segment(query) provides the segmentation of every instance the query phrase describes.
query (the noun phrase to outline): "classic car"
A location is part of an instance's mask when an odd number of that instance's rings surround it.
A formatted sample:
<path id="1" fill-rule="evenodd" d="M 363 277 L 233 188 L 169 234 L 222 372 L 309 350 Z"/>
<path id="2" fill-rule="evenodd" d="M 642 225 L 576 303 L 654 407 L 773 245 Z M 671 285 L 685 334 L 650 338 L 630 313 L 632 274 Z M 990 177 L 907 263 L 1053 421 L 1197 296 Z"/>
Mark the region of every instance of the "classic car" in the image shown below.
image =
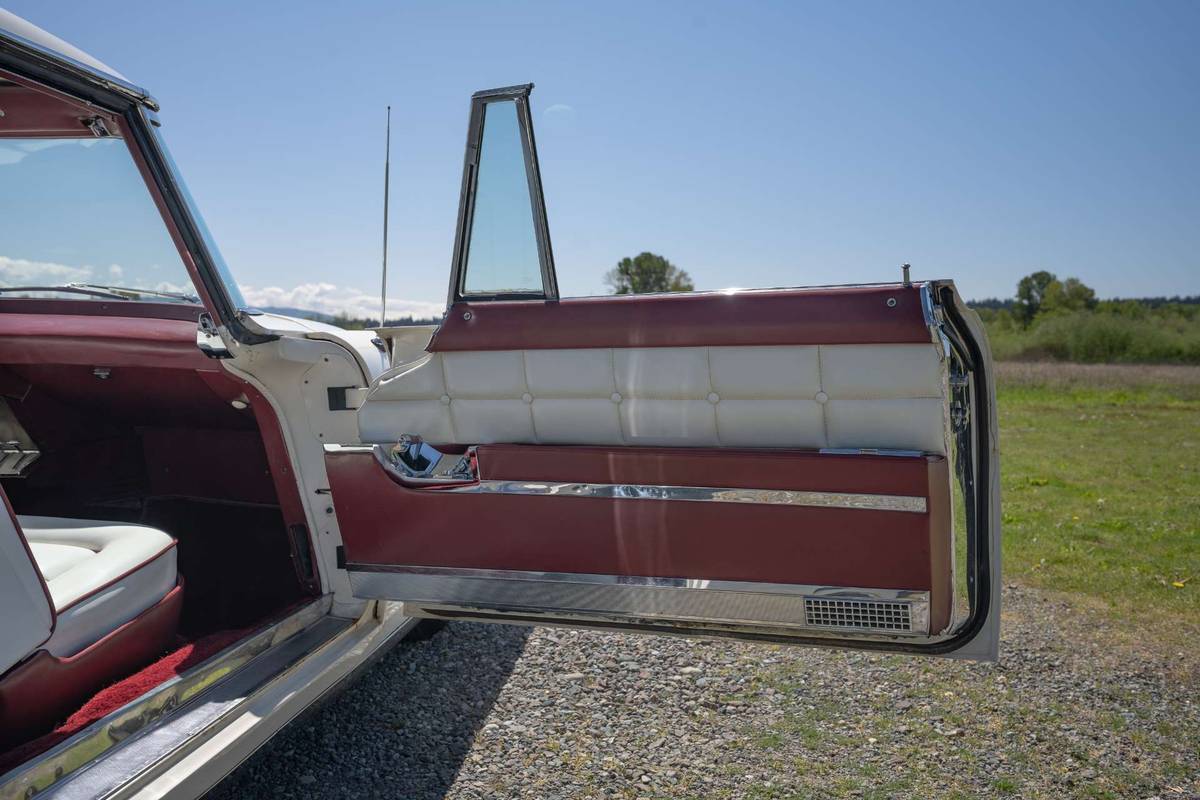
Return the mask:
<path id="1" fill-rule="evenodd" d="M 479 92 L 472 97 L 446 311 L 439 325 L 352 331 L 248 308 L 165 148 L 156 100 L 101 62 L 16 16 L 0 11 L 0 479 L 5 499 L 0 536 L 0 797 L 198 797 L 303 710 L 335 691 L 423 620 L 555 625 L 978 659 L 998 656 L 999 508 L 995 406 L 989 350 L 980 324 L 948 279 L 863 285 L 574 298 L 559 297 L 530 111 L 530 85 Z"/>

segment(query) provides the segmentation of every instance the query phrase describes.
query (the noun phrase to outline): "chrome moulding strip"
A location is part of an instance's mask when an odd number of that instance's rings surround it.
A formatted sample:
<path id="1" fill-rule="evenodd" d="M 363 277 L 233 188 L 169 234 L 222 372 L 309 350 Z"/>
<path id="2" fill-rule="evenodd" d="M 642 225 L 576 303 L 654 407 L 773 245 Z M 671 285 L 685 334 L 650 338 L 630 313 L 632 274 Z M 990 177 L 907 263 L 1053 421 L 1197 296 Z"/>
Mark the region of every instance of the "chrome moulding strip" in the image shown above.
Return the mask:
<path id="1" fill-rule="evenodd" d="M 413 566 L 352 564 L 347 565 L 353 592 L 359 597 L 403 600 L 408 606 L 435 605 L 470 610 L 518 611 L 532 614 L 588 616 L 635 623 L 639 620 L 675 621 L 756 628 L 912 637 L 929 635 L 929 592 L 913 590 L 843 587 L 715 580 Z"/>
<path id="2" fill-rule="evenodd" d="M 132 738 L 237 673 L 244 666 L 322 620 L 329 611 L 331 598 L 327 596 L 316 600 L 287 617 L 232 645 L 196 667 L 162 684 L 106 716 L 50 750 L 0 777 L 0 800 L 12 800 L 38 795 L 88 765 L 114 747 Z"/>
<path id="3" fill-rule="evenodd" d="M 379 464 L 402 483 L 415 490 L 423 488 L 420 484 L 436 484 L 436 492 L 471 493 L 637 500 L 736 503 L 766 505 L 782 505 L 922 513 L 927 511 L 926 497 L 876 494 L 774 489 L 627 484 L 609 484 L 528 480 L 496 480 L 484 479 L 463 483 L 461 478 L 415 478 L 398 467 L 388 448 L 381 445 L 354 445 L 324 444 L 324 451 L 330 454 L 373 453 Z M 899 455 L 921 455 L 916 451 L 895 451 Z"/>
<path id="4" fill-rule="evenodd" d="M 588 483 L 482 480 L 476 484 L 451 487 L 443 490 L 456 493 L 481 493 L 614 499 L 737 503 L 767 505 L 782 505 L 925 513 L 928 507 L 924 497 L 789 490 Z"/>

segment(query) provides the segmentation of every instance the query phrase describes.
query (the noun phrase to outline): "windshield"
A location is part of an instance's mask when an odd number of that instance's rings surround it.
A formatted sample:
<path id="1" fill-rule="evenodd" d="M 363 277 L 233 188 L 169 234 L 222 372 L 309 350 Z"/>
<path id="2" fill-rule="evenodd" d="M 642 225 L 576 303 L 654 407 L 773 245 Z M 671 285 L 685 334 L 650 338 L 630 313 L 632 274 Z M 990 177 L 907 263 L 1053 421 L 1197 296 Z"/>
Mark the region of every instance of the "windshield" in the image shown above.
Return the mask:
<path id="1" fill-rule="evenodd" d="M 0 138 L 0 297 L 25 296 L 104 300 L 127 299 L 149 302 L 199 302 L 193 285 L 162 218 L 123 140 L 113 138 Z"/>

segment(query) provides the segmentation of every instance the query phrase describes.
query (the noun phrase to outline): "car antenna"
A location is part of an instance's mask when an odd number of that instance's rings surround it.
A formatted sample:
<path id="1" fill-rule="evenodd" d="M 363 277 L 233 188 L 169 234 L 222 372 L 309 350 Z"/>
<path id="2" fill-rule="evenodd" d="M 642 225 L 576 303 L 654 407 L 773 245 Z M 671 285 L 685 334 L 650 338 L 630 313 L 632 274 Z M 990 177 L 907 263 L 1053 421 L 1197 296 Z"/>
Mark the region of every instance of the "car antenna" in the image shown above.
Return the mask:
<path id="1" fill-rule="evenodd" d="M 387 105 L 387 117 L 385 147 L 384 195 L 383 210 L 383 236 L 382 259 L 381 304 L 381 311 L 380 328 L 386 327 L 387 264 L 388 250 L 388 219 L 390 172 L 390 105 Z"/>

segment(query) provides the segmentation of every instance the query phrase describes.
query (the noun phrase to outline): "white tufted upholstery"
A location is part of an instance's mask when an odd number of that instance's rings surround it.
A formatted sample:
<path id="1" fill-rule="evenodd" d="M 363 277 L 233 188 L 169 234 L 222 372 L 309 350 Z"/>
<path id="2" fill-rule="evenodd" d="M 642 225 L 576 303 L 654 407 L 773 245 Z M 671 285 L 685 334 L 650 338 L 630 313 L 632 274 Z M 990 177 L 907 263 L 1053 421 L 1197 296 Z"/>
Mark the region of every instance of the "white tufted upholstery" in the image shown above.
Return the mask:
<path id="1" fill-rule="evenodd" d="M 830 448 L 896 448 L 945 454 L 945 377 L 938 347 L 923 344 L 531 350 L 434 353 L 387 371 L 375 382 L 359 412 L 360 438 L 365 442 L 391 442 L 403 433 L 420 435 L 430 442 L 465 444 L 503 443 Z"/>
<path id="2" fill-rule="evenodd" d="M 157 529 L 137 524 L 34 516 L 18 516 L 19 521 L 37 565 L 45 580 L 55 607 L 56 623 L 54 632 L 44 647 L 55 656 L 71 656 L 131 620 L 163 598 L 177 583 L 175 542 L 168 534 Z"/>

